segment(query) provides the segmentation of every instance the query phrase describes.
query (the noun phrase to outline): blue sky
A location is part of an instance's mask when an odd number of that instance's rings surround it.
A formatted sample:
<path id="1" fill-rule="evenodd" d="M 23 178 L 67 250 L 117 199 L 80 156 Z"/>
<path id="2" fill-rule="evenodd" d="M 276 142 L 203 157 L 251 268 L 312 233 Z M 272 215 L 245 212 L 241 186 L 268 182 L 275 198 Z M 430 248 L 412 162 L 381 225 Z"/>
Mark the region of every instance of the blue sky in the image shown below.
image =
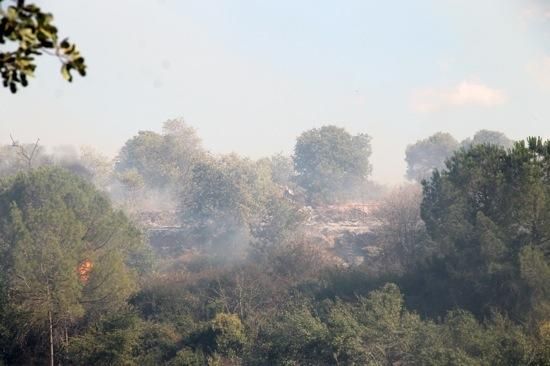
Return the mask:
<path id="1" fill-rule="evenodd" d="M 89 64 L 89 75 L 68 85 L 58 74 L 59 65 L 53 60 L 40 61 L 36 79 L 16 96 L 0 90 L 0 142 L 8 143 L 10 132 L 24 142 L 40 137 L 45 145 L 91 145 L 112 156 L 122 144 L 139 130 L 160 130 L 162 121 L 180 116 L 197 129 L 207 148 L 214 152 L 237 152 L 254 158 L 278 152 L 291 153 L 296 136 L 307 129 L 325 124 L 338 124 L 353 132 L 366 132 L 373 137 L 373 177 L 379 181 L 399 182 L 405 173 L 404 154 L 406 145 L 437 131 L 448 131 L 461 140 L 482 128 L 501 130 L 514 139 L 534 135 L 550 137 L 550 2 L 537 0 L 297 1 L 120 0 L 108 2 L 44 0 L 38 2 L 54 13 L 59 30 L 78 43 Z"/>

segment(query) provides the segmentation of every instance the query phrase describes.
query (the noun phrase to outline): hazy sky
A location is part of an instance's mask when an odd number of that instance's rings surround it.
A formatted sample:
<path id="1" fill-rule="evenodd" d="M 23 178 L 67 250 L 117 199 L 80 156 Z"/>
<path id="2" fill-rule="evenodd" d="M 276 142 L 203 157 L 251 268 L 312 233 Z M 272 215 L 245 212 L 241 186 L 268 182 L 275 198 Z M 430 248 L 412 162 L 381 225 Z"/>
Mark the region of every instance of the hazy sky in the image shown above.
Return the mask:
<path id="1" fill-rule="evenodd" d="M 550 1 L 521 0 L 457 0 L 345 1 L 293 0 L 255 1 L 119 0 L 115 1 L 45 0 L 37 2 L 54 14 L 61 33 L 77 43 L 88 61 L 89 75 L 70 84 L 62 80 L 56 60 L 40 61 L 37 75 L 28 88 L 13 96 L 6 90 L 0 90 L 0 142 L 7 143 L 11 132 L 22 142 L 39 138 L 47 145 L 91 145 L 111 155 L 138 130 L 159 130 L 163 121 L 180 116 L 197 129 L 207 148 L 215 152 L 236 152 L 254 157 L 280 152 L 291 153 L 295 139 L 303 130 L 333 123 L 354 132 L 366 132 L 373 137 L 374 179 L 391 182 L 402 180 L 405 171 L 404 154 L 406 145 L 437 131 L 448 131 L 461 140 L 482 128 L 501 130 L 514 139 L 531 135 L 550 136 Z"/>

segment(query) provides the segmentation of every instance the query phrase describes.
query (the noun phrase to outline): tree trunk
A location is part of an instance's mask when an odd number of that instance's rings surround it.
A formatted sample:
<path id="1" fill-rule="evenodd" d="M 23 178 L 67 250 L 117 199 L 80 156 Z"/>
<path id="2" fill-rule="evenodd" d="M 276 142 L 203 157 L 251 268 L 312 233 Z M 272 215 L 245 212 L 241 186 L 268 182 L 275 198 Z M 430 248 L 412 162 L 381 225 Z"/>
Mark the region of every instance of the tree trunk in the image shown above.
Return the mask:
<path id="1" fill-rule="evenodd" d="M 51 310 L 52 309 L 48 310 L 49 324 L 49 333 L 50 353 L 50 366 L 54 366 L 54 350 L 53 335 L 53 331 L 52 314 Z"/>
<path id="2" fill-rule="evenodd" d="M 49 284 L 48 283 L 46 287 L 47 291 L 47 294 L 49 302 L 48 307 L 48 311 L 49 331 L 49 335 L 50 355 L 50 366 L 54 366 L 54 351 L 53 334 L 53 330 L 52 309 L 52 301 L 51 297 Z"/>
<path id="3" fill-rule="evenodd" d="M 65 327 L 64 331 L 65 341 L 65 345 L 68 349 L 69 344 L 68 329 L 67 325 L 67 321 L 65 319 Z"/>

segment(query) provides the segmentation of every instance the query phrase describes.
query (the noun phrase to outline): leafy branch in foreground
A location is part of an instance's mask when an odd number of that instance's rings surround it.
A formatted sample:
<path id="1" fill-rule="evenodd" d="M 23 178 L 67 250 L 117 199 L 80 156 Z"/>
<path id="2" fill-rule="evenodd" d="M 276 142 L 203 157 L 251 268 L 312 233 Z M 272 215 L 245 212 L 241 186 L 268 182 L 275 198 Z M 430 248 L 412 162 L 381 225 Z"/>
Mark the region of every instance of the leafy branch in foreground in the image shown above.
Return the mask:
<path id="1" fill-rule="evenodd" d="M 59 40 L 57 28 L 52 24 L 54 15 L 42 11 L 39 7 L 33 4 L 26 4 L 25 0 L 0 0 L 0 44 L 4 46 L 9 44 L 14 46 L 12 50 L 0 51 L 0 73 L 4 87 L 8 87 L 12 93 L 16 93 L 18 89 L 18 84 L 24 87 L 28 86 L 28 78 L 33 76 L 36 68 L 35 56 L 46 54 L 57 57 L 61 63 L 61 74 L 69 83 L 73 78 L 71 71 L 75 71 L 83 77 L 86 73 L 86 63 L 74 44 L 67 39 Z M 13 5 L 4 6 L 8 2 Z"/>

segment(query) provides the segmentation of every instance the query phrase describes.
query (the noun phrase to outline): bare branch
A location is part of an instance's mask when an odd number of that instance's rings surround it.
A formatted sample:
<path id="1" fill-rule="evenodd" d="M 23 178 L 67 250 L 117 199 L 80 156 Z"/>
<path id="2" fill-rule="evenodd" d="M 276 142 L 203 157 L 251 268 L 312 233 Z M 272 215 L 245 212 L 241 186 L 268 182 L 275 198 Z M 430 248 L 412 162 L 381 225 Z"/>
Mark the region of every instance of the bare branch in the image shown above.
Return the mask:
<path id="1" fill-rule="evenodd" d="M 10 134 L 10 138 L 12 142 L 12 147 L 17 148 L 19 156 L 25 161 L 28 170 L 32 170 L 32 163 L 39 146 L 40 138 L 37 138 L 36 142 L 34 144 L 30 153 L 31 154 L 28 153 L 26 148 L 13 138 L 12 134 Z"/>

